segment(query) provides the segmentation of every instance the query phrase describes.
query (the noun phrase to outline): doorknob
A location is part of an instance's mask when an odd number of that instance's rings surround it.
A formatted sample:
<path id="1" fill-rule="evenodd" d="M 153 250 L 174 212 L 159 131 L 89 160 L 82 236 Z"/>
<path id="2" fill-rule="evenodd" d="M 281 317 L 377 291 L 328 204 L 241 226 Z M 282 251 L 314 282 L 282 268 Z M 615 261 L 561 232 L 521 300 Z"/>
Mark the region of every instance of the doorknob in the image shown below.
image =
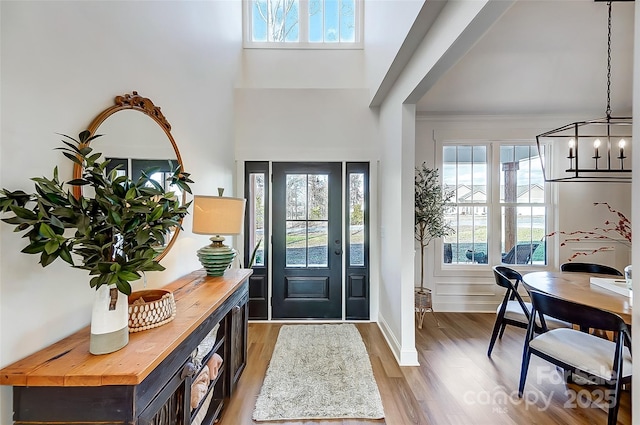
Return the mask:
<path id="1" fill-rule="evenodd" d="M 342 249 L 337 249 L 333 252 L 337 255 L 341 255 L 342 253 Z"/>

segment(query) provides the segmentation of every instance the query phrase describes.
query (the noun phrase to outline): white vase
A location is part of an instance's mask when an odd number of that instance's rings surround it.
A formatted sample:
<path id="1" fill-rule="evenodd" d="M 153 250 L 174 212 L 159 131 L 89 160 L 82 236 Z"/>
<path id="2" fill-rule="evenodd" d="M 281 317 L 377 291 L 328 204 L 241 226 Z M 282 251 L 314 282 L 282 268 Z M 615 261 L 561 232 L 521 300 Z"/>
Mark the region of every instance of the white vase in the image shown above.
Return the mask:
<path id="1" fill-rule="evenodd" d="M 124 294 L 118 291 L 115 285 L 102 285 L 97 289 L 93 304 L 91 324 L 90 351 L 93 354 L 107 354 L 118 350 L 127 345 L 129 339 L 128 320 L 128 297 Z"/>

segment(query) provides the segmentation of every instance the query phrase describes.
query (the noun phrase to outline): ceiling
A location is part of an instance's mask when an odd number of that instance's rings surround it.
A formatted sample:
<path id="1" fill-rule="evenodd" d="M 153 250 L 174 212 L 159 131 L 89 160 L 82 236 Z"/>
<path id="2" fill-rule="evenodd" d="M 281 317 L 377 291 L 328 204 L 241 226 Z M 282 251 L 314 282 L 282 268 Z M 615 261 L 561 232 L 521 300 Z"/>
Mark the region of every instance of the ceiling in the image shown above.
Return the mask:
<path id="1" fill-rule="evenodd" d="M 428 115 L 503 115 L 590 114 L 587 118 L 605 117 L 607 89 L 607 3 L 588 0 L 519 0 L 497 21 L 466 55 L 461 58 L 432 88 L 417 104 L 417 112 Z M 632 105 L 633 21 L 635 2 L 614 2 L 612 17 L 612 54 L 611 99 L 612 115 L 617 116 L 630 114 Z"/>

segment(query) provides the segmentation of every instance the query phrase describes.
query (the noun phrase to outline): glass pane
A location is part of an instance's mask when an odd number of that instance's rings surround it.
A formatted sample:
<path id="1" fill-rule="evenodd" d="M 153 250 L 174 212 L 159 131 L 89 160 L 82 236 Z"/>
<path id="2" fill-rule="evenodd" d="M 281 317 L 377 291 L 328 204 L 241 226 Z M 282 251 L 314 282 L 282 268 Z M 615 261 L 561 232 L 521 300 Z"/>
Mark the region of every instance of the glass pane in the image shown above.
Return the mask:
<path id="1" fill-rule="evenodd" d="M 540 161 L 538 155 L 537 148 L 530 146 L 502 146 L 500 149 L 501 154 L 500 175 L 500 201 L 506 203 L 544 203 L 544 181 Z"/>
<path id="2" fill-rule="evenodd" d="M 252 11 L 252 40 L 260 42 L 268 41 L 271 42 L 294 42 L 298 41 L 299 35 L 299 0 L 254 0 Z"/>
<path id="3" fill-rule="evenodd" d="M 443 261 L 449 263 L 473 263 L 484 264 L 488 263 L 487 228 L 487 207 L 460 206 L 448 208 L 445 213 L 445 218 L 450 225 L 456 230 L 455 234 L 444 237 Z"/>
<path id="4" fill-rule="evenodd" d="M 307 226 L 306 222 L 291 222 L 287 221 L 286 226 L 286 267 L 305 267 L 307 263 L 307 248 L 306 244 L 307 238 Z"/>
<path id="5" fill-rule="evenodd" d="M 473 182 L 471 196 L 471 202 L 478 203 L 486 203 L 487 199 L 487 151 L 486 146 L 473 146 L 473 153 L 472 176 Z"/>
<path id="6" fill-rule="evenodd" d="M 299 41 L 299 0 L 281 0 L 284 4 L 284 8 L 286 16 L 284 26 L 284 37 L 283 37 L 286 42 L 295 42 Z"/>
<path id="7" fill-rule="evenodd" d="M 539 154 L 537 146 L 530 146 L 530 160 L 528 161 L 530 177 L 530 183 L 532 188 L 530 202 L 535 203 L 545 203 L 544 189 L 545 187 L 543 173 Z"/>
<path id="8" fill-rule="evenodd" d="M 488 256 L 487 233 L 487 207 L 474 207 L 467 212 L 472 216 L 466 218 L 467 221 L 471 220 L 472 224 L 472 235 L 466 237 L 470 239 L 472 243 L 465 253 L 467 260 L 473 263 L 487 264 L 489 259 Z"/>
<path id="9" fill-rule="evenodd" d="M 268 3 L 267 0 L 255 0 L 253 4 L 252 13 L 252 41 L 263 42 L 267 41 L 267 29 L 266 20 Z"/>
<path id="10" fill-rule="evenodd" d="M 546 233 L 546 208 L 541 206 L 540 207 L 531 207 L 531 240 L 533 241 L 540 242 L 538 248 L 532 253 L 531 264 L 546 264 L 546 246 L 544 237 Z"/>
<path id="11" fill-rule="evenodd" d="M 324 33 L 324 42 L 339 42 L 339 23 L 340 19 L 339 0 L 325 0 Z"/>
<path id="12" fill-rule="evenodd" d="M 442 174 L 443 184 L 454 189 L 456 189 L 457 189 L 457 163 L 456 158 L 457 154 L 455 146 L 444 146 L 443 149 L 443 161 Z M 454 191 L 454 196 L 450 201 L 454 203 L 457 202 L 458 195 L 457 190 Z"/>
<path id="13" fill-rule="evenodd" d="M 324 17 L 323 0 L 311 0 L 309 3 L 309 42 L 323 42 L 323 15 Z"/>
<path id="14" fill-rule="evenodd" d="M 318 175 L 310 174 L 308 177 L 309 210 L 308 217 L 309 220 L 328 220 L 328 174 Z"/>
<path id="15" fill-rule="evenodd" d="M 294 174 L 286 175 L 286 216 L 287 220 L 305 220 L 307 217 L 307 176 L 303 174 L 298 175 Z"/>
<path id="16" fill-rule="evenodd" d="M 471 160 L 472 146 L 458 146 L 456 158 L 457 164 L 457 196 L 458 202 L 469 202 L 472 198 L 471 194 L 472 186 L 472 164 Z"/>
<path id="17" fill-rule="evenodd" d="M 545 251 L 545 247 L 542 241 L 544 237 L 546 225 L 546 209 L 543 207 L 509 207 L 502 207 L 502 262 L 505 264 L 527 264 L 533 261 L 539 264 L 544 264 L 546 256 Z"/>
<path id="18" fill-rule="evenodd" d="M 265 173 L 250 173 L 249 178 L 249 195 L 251 201 L 247 204 L 252 208 L 248 211 L 249 215 L 249 248 L 252 253 L 256 246 L 260 244 L 256 252 L 254 263 L 257 266 L 264 266 L 264 243 L 263 239 L 264 235 L 265 203 L 264 189 L 265 177 Z"/>
<path id="19" fill-rule="evenodd" d="M 308 267 L 326 267 L 328 264 L 328 222 L 309 222 L 308 233 Z"/>
<path id="20" fill-rule="evenodd" d="M 340 41 L 345 42 L 355 42 L 355 0 L 342 0 L 340 4 Z"/>
<path id="21" fill-rule="evenodd" d="M 349 244 L 350 242 L 349 250 L 350 254 L 349 263 L 352 266 L 364 266 L 364 224 L 365 226 L 364 210 L 365 206 L 364 201 L 364 173 L 353 173 L 349 175 Z"/>
<path id="22" fill-rule="evenodd" d="M 455 206 L 448 206 L 445 210 L 444 217 L 447 224 L 456 231 L 451 234 L 447 235 L 442 238 L 443 244 L 443 263 L 458 263 L 460 262 L 458 254 L 458 239 L 459 235 L 458 222 L 458 208 Z"/>

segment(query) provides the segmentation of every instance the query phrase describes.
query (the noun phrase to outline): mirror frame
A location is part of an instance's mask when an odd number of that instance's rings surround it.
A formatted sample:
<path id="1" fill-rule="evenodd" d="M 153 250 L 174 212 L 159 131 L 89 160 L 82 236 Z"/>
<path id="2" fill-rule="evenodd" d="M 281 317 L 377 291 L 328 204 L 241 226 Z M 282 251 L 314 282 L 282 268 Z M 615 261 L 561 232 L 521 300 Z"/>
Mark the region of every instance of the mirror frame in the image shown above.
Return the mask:
<path id="1" fill-rule="evenodd" d="M 114 105 L 106 109 L 96 116 L 87 128 L 92 137 L 95 135 L 100 125 L 109 117 L 122 110 L 133 110 L 138 111 L 146 115 L 155 121 L 162 129 L 169 140 L 174 150 L 180 169 L 184 171 L 184 165 L 176 143 L 171 133 L 171 126 L 161 111 L 161 108 L 153 103 L 150 99 L 139 95 L 136 90 L 129 94 L 119 95 L 114 98 Z M 155 257 L 155 261 L 160 261 L 168 252 L 174 244 L 181 229 L 182 219 L 162 252 Z M 73 179 L 81 178 L 82 174 L 82 167 L 78 164 L 74 164 L 73 169 Z M 81 186 L 73 186 L 73 195 L 78 199 L 82 194 L 82 190 Z M 183 205 L 186 201 L 186 193 L 183 192 L 182 198 Z"/>

